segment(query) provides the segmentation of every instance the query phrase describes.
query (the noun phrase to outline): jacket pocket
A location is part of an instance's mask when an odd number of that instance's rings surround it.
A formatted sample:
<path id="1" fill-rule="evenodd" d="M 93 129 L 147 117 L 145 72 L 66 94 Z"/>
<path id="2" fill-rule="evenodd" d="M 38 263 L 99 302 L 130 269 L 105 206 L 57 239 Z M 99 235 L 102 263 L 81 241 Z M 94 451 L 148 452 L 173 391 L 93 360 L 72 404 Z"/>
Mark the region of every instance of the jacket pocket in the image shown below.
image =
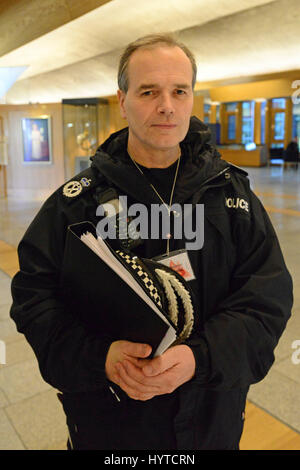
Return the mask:
<path id="1" fill-rule="evenodd" d="M 120 410 L 120 405 L 124 405 L 126 400 L 119 398 L 119 392 L 108 383 L 107 385 L 96 392 L 76 393 L 58 393 L 57 396 L 63 407 L 66 417 L 75 423 L 80 423 L 89 422 L 93 420 L 105 419 L 113 415 Z"/>
<path id="2" fill-rule="evenodd" d="M 209 389 L 204 389 L 200 388 L 197 411 L 195 415 L 195 449 L 202 450 L 238 450 L 244 422 L 244 412 L 245 406 L 246 390 L 235 389 L 228 391 L 217 391 Z"/>

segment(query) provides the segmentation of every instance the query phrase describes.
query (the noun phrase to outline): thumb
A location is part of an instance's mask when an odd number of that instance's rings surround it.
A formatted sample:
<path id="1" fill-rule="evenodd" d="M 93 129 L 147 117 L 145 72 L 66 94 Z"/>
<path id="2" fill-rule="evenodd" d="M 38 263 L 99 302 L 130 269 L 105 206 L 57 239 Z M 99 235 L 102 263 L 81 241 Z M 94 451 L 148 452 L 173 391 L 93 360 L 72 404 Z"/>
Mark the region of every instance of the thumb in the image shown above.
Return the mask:
<path id="1" fill-rule="evenodd" d="M 148 357 L 151 353 L 152 349 L 150 345 L 141 343 L 128 342 L 127 341 L 123 352 L 128 355 L 133 357 L 140 358 L 144 358 Z"/>
<path id="2" fill-rule="evenodd" d="M 163 372 L 165 368 L 164 363 L 164 362 L 161 356 L 158 356 L 153 359 L 144 366 L 143 369 L 144 374 L 148 376 L 153 376 L 158 375 Z"/>
<path id="3" fill-rule="evenodd" d="M 175 346 L 168 349 L 161 355 L 153 358 L 153 359 L 147 362 L 143 369 L 144 374 L 148 376 L 153 376 L 158 375 L 163 373 L 169 369 L 173 368 L 176 364 L 180 363 L 179 346 Z"/>

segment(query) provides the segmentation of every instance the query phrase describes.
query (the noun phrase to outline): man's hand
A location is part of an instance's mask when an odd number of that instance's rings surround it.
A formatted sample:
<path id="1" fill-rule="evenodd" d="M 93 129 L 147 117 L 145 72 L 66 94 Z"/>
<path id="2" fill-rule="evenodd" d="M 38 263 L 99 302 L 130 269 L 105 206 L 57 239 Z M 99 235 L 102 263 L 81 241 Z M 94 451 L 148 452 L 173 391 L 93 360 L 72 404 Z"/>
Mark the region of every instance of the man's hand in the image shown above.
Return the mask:
<path id="1" fill-rule="evenodd" d="M 119 375 L 116 369 L 116 364 L 125 361 L 129 361 L 133 364 L 137 365 L 139 363 L 139 359 L 148 357 L 151 353 L 151 347 L 146 344 L 136 343 L 120 340 L 122 341 L 116 341 L 111 344 L 106 357 L 105 368 L 106 375 L 109 380 L 113 382 L 118 384 L 117 379 L 118 381 Z"/>
<path id="2" fill-rule="evenodd" d="M 195 373 L 195 359 L 192 351 L 187 345 L 178 345 L 169 349 L 160 356 L 150 360 L 144 359 L 140 359 L 133 361 L 129 358 L 121 360 L 115 364 L 115 368 L 118 373 L 116 377 L 116 383 L 126 392 L 129 397 L 139 400 L 147 400 L 156 396 L 171 393 L 181 385 L 191 379 Z"/>

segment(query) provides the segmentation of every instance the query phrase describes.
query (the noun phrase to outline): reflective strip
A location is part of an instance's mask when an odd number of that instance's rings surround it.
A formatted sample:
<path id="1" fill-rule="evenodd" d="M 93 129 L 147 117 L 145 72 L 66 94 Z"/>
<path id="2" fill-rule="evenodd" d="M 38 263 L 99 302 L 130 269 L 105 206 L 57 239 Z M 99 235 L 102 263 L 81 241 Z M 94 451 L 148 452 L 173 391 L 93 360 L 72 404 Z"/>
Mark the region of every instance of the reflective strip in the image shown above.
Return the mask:
<path id="1" fill-rule="evenodd" d="M 74 450 L 74 448 L 70 432 L 70 430 L 68 427 L 68 438 L 70 443 L 71 449 L 72 450 Z M 75 423 L 74 428 L 74 429 L 77 434 L 78 431 L 78 429 Z"/>
<path id="2" fill-rule="evenodd" d="M 68 437 L 71 449 L 71 450 L 75 450 L 74 449 L 71 437 L 70 432 L 68 432 Z"/>

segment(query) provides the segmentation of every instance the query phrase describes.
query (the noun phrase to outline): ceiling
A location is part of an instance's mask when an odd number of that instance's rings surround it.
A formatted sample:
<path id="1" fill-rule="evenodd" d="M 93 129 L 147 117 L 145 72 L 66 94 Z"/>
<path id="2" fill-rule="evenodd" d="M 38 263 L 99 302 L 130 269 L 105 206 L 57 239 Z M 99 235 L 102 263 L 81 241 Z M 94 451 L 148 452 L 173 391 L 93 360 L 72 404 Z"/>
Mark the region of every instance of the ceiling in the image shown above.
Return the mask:
<path id="1" fill-rule="evenodd" d="M 20 29 L 24 23 L 13 22 L 16 30 L 8 29 L 9 23 L 5 17 L 6 12 L 0 11 L 0 36 L 8 41 L 10 46 L 0 48 L 0 71 L 12 67 L 25 67 L 23 72 L 2 98 L 1 102 L 9 104 L 59 102 L 63 99 L 70 98 L 102 97 L 114 95 L 117 89 L 116 81 L 118 61 L 122 50 L 128 42 L 151 32 L 174 32 L 194 53 L 198 67 L 197 81 L 200 89 L 203 82 L 217 81 L 221 84 L 242 82 L 258 76 L 300 69 L 300 48 L 299 33 L 300 15 L 299 0 L 141 0 L 81 1 L 89 11 L 66 16 L 60 6 L 69 0 L 52 1 L 52 7 L 56 3 L 57 9 L 54 15 L 52 8 L 52 22 L 46 14 L 41 16 L 41 8 L 33 10 L 30 14 L 32 33 L 30 37 L 30 27 L 24 27 L 24 34 Z M 13 10 L 10 3 L 10 21 L 25 12 L 18 0 L 19 10 Z M 34 29 L 34 24 L 39 25 L 39 30 Z M 15 37 L 16 48 L 12 46 Z M 35 0 L 26 1 L 33 4 Z M 1 28 L 1 15 L 3 23 Z"/>

